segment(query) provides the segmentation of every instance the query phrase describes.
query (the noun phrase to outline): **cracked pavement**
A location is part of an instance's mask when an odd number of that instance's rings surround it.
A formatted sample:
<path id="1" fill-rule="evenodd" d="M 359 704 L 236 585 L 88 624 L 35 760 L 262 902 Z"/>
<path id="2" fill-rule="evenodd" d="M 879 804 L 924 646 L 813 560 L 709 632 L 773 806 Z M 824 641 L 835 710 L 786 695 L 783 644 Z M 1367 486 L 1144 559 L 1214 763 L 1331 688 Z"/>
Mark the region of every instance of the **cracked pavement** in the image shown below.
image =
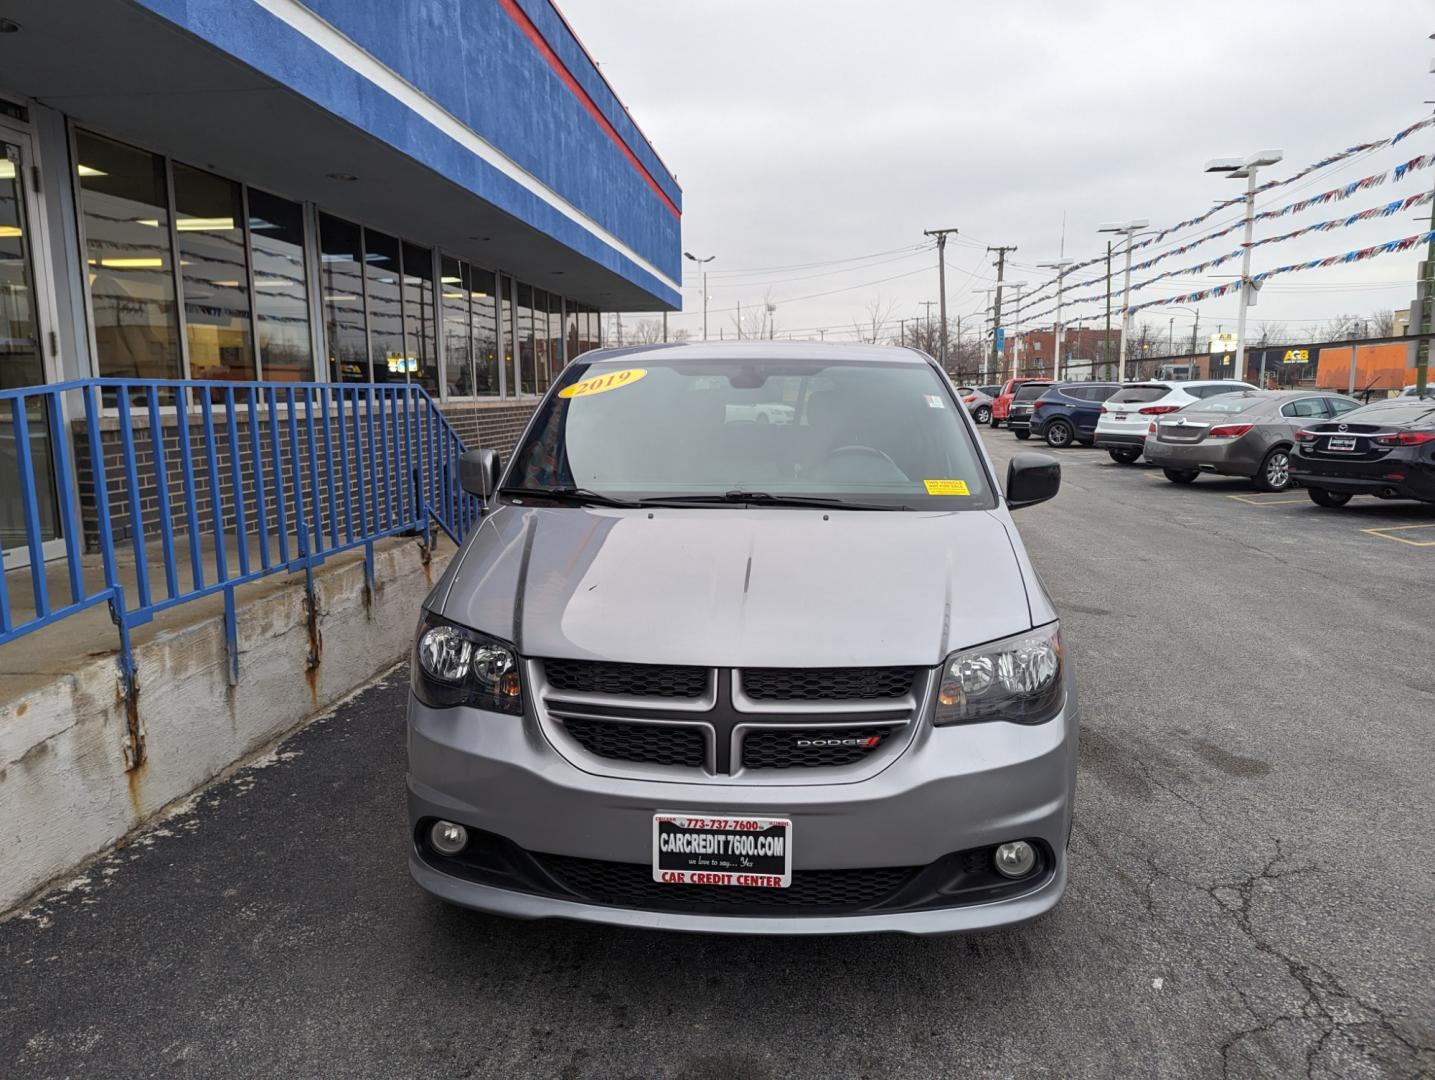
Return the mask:
<path id="1" fill-rule="evenodd" d="M 1015 518 L 1062 618 L 1082 690 L 1084 724 L 1070 892 L 1051 916 L 1015 930 L 944 939 L 731 940 L 494 919 L 446 908 L 412 886 L 404 862 L 402 671 L 394 673 L 155 828 L 0 926 L 0 1074 L 6 1077 L 503 1076 L 738 1078 L 931 1076 L 1412 1077 L 1435 1075 L 1435 813 L 1434 549 L 1387 542 L 1360 529 L 1435 521 L 1434 510 L 1359 500 L 1346 512 L 1228 500 L 1249 487 L 1208 477 L 1185 489 L 1086 449 L 1062 452 L 1063 494 Z M 985 435 L 1000 461 L 1027 446 L 1000 432 Z"/>

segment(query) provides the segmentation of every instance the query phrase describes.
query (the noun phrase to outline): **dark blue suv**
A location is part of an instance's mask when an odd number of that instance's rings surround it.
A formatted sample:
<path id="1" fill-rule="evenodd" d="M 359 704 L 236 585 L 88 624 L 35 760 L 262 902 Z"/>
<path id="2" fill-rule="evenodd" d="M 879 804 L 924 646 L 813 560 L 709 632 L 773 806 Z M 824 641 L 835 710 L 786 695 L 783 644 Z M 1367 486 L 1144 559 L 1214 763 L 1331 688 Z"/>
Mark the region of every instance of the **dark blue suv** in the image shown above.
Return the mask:
<path id="1" fill-rule="evenodd" d="M 1044 438 L 1049 446 L 1056 448 L 1070 447 L 1075 441 L 1087 446 L 1093 443 L 1095 430 L 1103 402 L 1120 390 L 1120 384 L 1112 382 L 1067 382 L 1054 385 L 1033 404 L 1030 430 L 1033 435 Z"/>

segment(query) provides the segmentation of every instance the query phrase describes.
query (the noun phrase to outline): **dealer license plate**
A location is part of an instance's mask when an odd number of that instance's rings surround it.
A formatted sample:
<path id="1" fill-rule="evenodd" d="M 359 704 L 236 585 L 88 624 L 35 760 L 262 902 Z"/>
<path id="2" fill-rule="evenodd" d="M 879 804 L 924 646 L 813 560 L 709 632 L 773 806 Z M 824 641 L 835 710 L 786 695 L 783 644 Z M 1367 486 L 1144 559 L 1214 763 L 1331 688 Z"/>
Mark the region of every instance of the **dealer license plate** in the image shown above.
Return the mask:
<path id="1" fill-rule="evenodd" d="M 1353 452 L 1356 448 L 1356 439 L 1353 437 L 1337 436 L 1328 437 L 1327 446 L 1328 451 Z"/>
<path id="2" fill-rule="evenodd" d="M 791 819 L 732 817 L 719 814 L 659 814 L 653 817 L 653 880 L 674 885 L 690 884 L 766 888 L 785 888 L 791 885 L 792 850 L 791 845 Z"/>

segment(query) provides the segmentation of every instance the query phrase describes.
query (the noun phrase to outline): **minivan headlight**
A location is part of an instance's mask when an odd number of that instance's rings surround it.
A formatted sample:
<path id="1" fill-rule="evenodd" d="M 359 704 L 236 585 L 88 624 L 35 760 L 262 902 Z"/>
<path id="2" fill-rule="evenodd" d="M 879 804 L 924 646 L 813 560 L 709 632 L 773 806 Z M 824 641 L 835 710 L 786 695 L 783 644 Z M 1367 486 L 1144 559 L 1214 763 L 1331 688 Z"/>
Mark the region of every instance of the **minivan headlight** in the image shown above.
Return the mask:
<path id="1" fill-rule="evenodd" d="M 426 612 L 418 627 L 411 664 L 411 685 L 414 695 L 424 704 L 437 709 L 462 705 L 514 715 L 523 713 L 521 676 L 516 651 L 506 643 Z"/>
<path id="2" fill-rule="evenodd" d="M 1063 659 L 1058 622 L 1025 633 L 949 655 L 944 664 L 938 686 L 935 724 L 944 725 L 1000 720 L 1036 725 L 1054 718 L 1064 701 L 1062 674 Z"/>

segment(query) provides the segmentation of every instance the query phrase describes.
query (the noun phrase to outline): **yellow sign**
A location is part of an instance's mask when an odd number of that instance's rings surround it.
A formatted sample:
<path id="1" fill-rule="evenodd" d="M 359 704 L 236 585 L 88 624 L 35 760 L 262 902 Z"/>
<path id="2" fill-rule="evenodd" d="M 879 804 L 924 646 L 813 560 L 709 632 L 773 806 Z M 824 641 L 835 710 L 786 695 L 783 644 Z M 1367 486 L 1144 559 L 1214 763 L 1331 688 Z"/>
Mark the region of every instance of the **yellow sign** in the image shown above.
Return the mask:
<path id="1" fill-rule="evenodd" d="M 565 399 L 600 394 L 629 385 L 645 377 L 647 373 L 647 369 L 635 368 L 597 375 L 580 381 L 560 391 L 558 396 Z"/>
<path id="2" fill-rule="evenodd" d="M 927 494 L 935 496 L 967 496 L 971 494 L 965 481 L 961 480 L 941 479 L 937 480 L 927 479 L 924 483 Z"/>
<path id="3" fill-rule="evenodd" d="M 1284 363 L 1301 363 L 1308 362 L 1309 358 L 1309 350 L 1305 349 L 1287 349 L 1281 361 Z"/>

